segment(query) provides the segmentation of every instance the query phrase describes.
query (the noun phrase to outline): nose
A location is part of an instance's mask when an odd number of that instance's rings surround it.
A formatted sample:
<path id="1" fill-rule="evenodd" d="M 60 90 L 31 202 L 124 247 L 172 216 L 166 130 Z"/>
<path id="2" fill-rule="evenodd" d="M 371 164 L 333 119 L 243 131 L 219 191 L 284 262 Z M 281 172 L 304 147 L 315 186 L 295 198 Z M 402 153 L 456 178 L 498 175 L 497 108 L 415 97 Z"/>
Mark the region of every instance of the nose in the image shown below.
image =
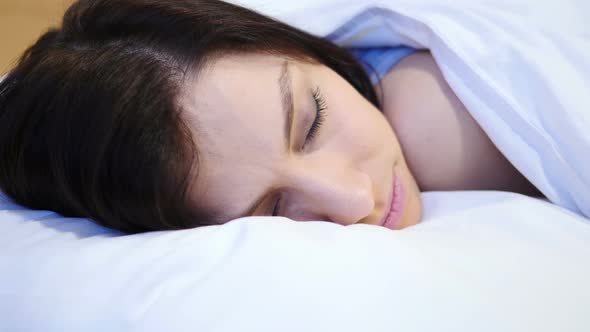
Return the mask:
<path id="1" fill-rule="evenodd" d="M 353 167 L 345 167 L 343 162 L 320 160 L 310 161 L 308 160 L 291 175 L 292 189 L 287 200 L 286 216 L 295 220 L 305 221 L 324 220 L 346 225 L 357 223 L 368 217 L 374 209 L 375 203 L 373 192 L 373 185 L 369 175 Z"/>

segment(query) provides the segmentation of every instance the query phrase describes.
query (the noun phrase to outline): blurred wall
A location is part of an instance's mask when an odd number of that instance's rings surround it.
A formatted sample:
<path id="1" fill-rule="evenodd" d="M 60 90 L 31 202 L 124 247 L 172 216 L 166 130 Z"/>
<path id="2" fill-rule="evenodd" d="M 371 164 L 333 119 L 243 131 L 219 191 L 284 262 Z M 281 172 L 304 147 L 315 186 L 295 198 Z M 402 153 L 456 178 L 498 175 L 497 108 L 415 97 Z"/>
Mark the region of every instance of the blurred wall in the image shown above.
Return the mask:
<path id="1" fill-rule="evenodd" d="M 50 27 L 59 25 L 62 15 L 69 5 L 74 0 L 0 0 L 0 76 L 7 72 L 26 48 L 30 45 L 45 31 Z"/>

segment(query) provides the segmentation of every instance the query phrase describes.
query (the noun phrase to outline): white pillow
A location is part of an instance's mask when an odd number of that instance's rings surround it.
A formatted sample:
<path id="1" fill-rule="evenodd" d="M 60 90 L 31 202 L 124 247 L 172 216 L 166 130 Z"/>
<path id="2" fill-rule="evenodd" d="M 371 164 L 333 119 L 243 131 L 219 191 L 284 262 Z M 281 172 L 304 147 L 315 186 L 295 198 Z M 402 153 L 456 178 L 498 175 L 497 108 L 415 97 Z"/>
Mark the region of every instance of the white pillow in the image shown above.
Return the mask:
<path id="1" fill-rule="evenodd" d="M 423 193 L 426 215 L 422 224 L 400 231 L 367 225 L 342 226 L 323 222 L 298 223 L 287 219 L 255 217 L 238 219 L 227 224 L 173 232 L 161 232 L 124 236 L 82 219 L 64 218 L 53 213 L 23 209 L 4 198 L 0 202 L 0 331 L 159 331 L 339 331 L 588 331 L 590 327 L 590 226 L 585 219 L 543 201 L 514 194 L 494 192 Z"/>

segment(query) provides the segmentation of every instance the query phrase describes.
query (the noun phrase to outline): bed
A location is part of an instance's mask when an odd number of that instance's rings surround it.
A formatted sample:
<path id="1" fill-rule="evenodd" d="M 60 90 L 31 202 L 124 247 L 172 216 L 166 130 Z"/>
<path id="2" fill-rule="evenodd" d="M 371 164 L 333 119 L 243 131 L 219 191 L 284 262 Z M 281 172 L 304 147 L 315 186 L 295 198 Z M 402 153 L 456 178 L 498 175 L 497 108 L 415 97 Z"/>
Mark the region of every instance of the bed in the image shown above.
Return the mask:
<path id="1" fill-rule="evenodd" d="M 590 89 L 590 32 L 582 13 L 590 13 L 590 5 L 581 0 L 556 3 L 525 1 L 469 1 L 411 0 L 367 1 L 333 0 L 285 2 L 252 0 L 239 2 L 324 37 L 337 32 L 336 43 L 351 46 L 360 30 L 373 34 L 363 46 L 403 44 L 430 50 L 455 93 L 502 152 L 549 199 L 543 200 L 510 193 L 489 191 L 423 192 L 424 220 L 418 225 L 397 232 L 371 225 L 344 226 L 319 221 L 302 223 L 279 217 L 252 217 L 237 219 L 225 224 L 180 231 L 125 235 L 80 218 L 66 218 L 52 212 L 26 209 L 0 193 L 0 331 L 339 331 L 590 331 L 590 198 Z M 346 23 L 361 14 L 372 17 L 361 30 L 347 28 Z"/>

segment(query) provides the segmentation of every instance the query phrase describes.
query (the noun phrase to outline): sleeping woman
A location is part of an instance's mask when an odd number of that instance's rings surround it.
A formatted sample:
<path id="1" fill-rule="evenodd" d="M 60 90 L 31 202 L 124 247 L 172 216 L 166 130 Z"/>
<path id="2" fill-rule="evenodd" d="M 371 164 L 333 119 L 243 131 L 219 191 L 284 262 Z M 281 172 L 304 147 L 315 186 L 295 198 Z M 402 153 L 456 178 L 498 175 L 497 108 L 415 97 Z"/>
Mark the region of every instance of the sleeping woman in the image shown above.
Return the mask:
<path id="1" fill-rule="evenodd" d="M 420 192 L 435 190 L 499 190 L 541 195 L 501 154 L 450 89 L 429 52 L 400 47 L 377 49 L 346 49 L 245 8 L 215 0 L 79 0 L 66 11 L 61 28 L 47 31 L 23 56 L 0 84 L 0 189 L 18 203 L 36 209 L 54 210 L 66 216 L 87 217 L 102 225 L 129 233 L 179 229 L 222 223 L 247 215 L 282 216 L 299 221 L 326 221 L 345 225 L 363 223 L 399 229 L 419 223 L 422 212 Z"/>

